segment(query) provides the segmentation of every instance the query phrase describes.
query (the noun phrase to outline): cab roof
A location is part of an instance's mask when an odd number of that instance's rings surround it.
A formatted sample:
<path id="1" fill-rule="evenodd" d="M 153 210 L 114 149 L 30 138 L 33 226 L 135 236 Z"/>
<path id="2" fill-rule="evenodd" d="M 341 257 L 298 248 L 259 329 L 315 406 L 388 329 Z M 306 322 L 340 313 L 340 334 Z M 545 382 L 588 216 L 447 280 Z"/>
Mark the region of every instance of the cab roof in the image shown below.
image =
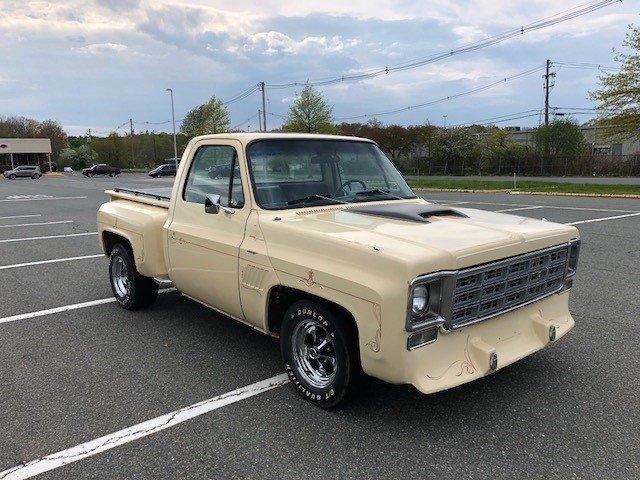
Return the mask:
<path id="1" fill-rule="evenodd" d="M 298 133 L 268 133 L 261 132 L 247 133 L 243 132 L 239 133 L 232 133 L 227 133 L 204 135 L 192 138 L 192 142 L 200 140 L 217 139 L 232 139 L 237 140 L 246 145 L 254 140 L 267 139 L 279 139 L 284 140 L 289 139 L 302 140 L 300 139 L 317 140 L 331 140 L 354 141 L 360 141 L 374 143 L 372 140 L 365 138 L 350 136 L 320 134 Z"/>

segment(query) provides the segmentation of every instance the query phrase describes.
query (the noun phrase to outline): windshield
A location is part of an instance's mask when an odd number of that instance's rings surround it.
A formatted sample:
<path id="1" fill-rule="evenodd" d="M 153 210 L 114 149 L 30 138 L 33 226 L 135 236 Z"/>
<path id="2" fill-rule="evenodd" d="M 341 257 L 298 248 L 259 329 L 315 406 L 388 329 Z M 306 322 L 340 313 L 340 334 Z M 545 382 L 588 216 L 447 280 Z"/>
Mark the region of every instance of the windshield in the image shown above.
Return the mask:
<path id="1" fill-rule="evenodd" d="M 302 140 L 285 139 L 281 140 L 261 140 L 248 145 L 247 154 L 257 203 L 264 209 L 281 209 L 344 203 L 415 198 L 414 194 L 403 178 L 388 159 L 375 144 L 360 141 L 320 140 Z"/>

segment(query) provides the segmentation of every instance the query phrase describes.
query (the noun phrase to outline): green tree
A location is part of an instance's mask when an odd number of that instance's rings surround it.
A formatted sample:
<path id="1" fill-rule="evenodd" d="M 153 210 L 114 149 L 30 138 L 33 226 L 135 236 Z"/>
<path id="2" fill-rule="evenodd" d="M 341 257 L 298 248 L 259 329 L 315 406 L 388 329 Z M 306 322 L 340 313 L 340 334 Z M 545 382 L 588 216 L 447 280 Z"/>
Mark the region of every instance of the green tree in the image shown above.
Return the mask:
<path id="1" fill-rule="evenodd" d="M 557 119 L 547 125 L 539 126 L 534 133 L 534 137 L 535 147 L 540 161 L 539 168 L 540 174 L 551 173 L 561 173 L 558 169 L 562 163 L 562 172 L 567 172 L 570 164 L 586 153 L 586 142 L 578 124 L 574 121 L 566 119 Z M 552 160 L 554 164 L 545 166 L 544 165 Z"/>
<path id="2" fill-rule="evenodd" d="M 286 132 L 319 133 L 336 133 L 339 129 L 334 125 L 333 114 L 333 107 L 329 106 L 323 96 L 311 86 L 307 85 L 293 103 L 290 108 L 285 122 L 282 126 L 282 130 Z"/>
<path id="3" fill-rule="evenodd" d="M 584 154 L 586 146 L 584 137 L 578 124 L 572 120 L 564 119 L 559 119 L 553 121 L 547 125 L 539 126 L 534 133 L 534 139 L 536 148 L 541 155 L 547 152 L 550 157 L 575 158 L 580 155 Z"/>
<path id="4" fill-rule="evenodd" d="M 443 167 L 443 172 L 445 175 L 452 174 L 464 174 L 466 168 L 472 167 L 472 161 L 478 148 L 478 141 L 475 135 L 463 128 L 450 128 L 446 129 L 439 129 L 434 141 L 433 156 Z"/>
<path id="5" fill-rule="evenodd" d="M 213 95 L 210 100 L 203 104 L 189 111 L 183 120 L 180 129 L 181 133 L 189 137 L 208 134 L 228 132 L 230 125 L 230 118 L 228 110 L 222 101 Z"/>
<path id="6" fill-rule="evenodd" d="M 598 124 L 606 128 L 609 136 L 618 135 L 625 138 L 640 138 L 640 28 L 631 26 L 623 44 L 630 49 L 631 53 L 615 52 L 615 59 L 623 64 L 618 72 L 605 74 L 600 77 L 601 89 L 589 93 L 590 97 L 598 103 L 598 109 L 602 111 L 602 115 L 599 119 Z"/>

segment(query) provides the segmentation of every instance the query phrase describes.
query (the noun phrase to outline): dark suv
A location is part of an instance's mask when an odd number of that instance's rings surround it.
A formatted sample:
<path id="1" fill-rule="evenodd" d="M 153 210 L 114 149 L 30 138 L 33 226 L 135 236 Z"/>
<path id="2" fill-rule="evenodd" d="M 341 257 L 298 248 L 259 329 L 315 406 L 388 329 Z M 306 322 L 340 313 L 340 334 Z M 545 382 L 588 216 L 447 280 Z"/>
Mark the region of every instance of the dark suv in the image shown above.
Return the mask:
<path id="1" fill-rule="evenodd" d="M 163 176 L 176 176 L 176 168 L 175 164 L 164 164 L 160 165 L 149 172 L 149 176 L 155 178 Z"/>
<path id="2" fill-rule="evenodd" d="M 36 179 L 40 178 L 43 175 L 38 165 L 23 165 L 15 168 L 11 170 L 4 171 L 3 174 L 5 178 L 14 179 L 18 177 L 24 177 Z"/>
<path id="3" fill-rule="evenodd" d="M 120 168 L 114 167 L 109 166 L 105 164 L 98 164 L 82 170 L 82 174 L 88 177 L 91 177 L 95 175 L 104 175 L 115 176 L 121 173 Z"/>

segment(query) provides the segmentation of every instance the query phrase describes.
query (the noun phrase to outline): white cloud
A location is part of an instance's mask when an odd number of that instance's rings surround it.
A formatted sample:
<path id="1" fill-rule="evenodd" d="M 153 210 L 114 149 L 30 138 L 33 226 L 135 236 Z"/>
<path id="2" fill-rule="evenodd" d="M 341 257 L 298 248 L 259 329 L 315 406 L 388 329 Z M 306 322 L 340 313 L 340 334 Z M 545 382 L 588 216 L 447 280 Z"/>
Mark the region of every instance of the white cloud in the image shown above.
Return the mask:
<path id="1" fill-rule="evenodd" d="M 283 33 L 275 31 L 270 31 L 266 32 L 259 32 L 251 35 L 243 45 L 243 52 L 253 51 L 270 55 L 281 53 L 290 54 L 306 53 L 310 52 L 323 54 L 341 52 L 349 48 L 359 45 L 362 41 L 355 39 L 350 39 L 344 40 L 339 36 L 335 36 L 328 38 L 324 36 L 321 37 L 309 36 L 297 41 Z"/>
<path id="2" fill-rule="evenodd" d="M 129 48 L 125 45 L 117 43 L 94 43 L 96 44 L 91 44 L 80 47 L 73 47 L 72 50 L 79 53 L 95 55 L 100 54 L 111 53 L 116 52 L 114 53 L 123 52 Z"/>

